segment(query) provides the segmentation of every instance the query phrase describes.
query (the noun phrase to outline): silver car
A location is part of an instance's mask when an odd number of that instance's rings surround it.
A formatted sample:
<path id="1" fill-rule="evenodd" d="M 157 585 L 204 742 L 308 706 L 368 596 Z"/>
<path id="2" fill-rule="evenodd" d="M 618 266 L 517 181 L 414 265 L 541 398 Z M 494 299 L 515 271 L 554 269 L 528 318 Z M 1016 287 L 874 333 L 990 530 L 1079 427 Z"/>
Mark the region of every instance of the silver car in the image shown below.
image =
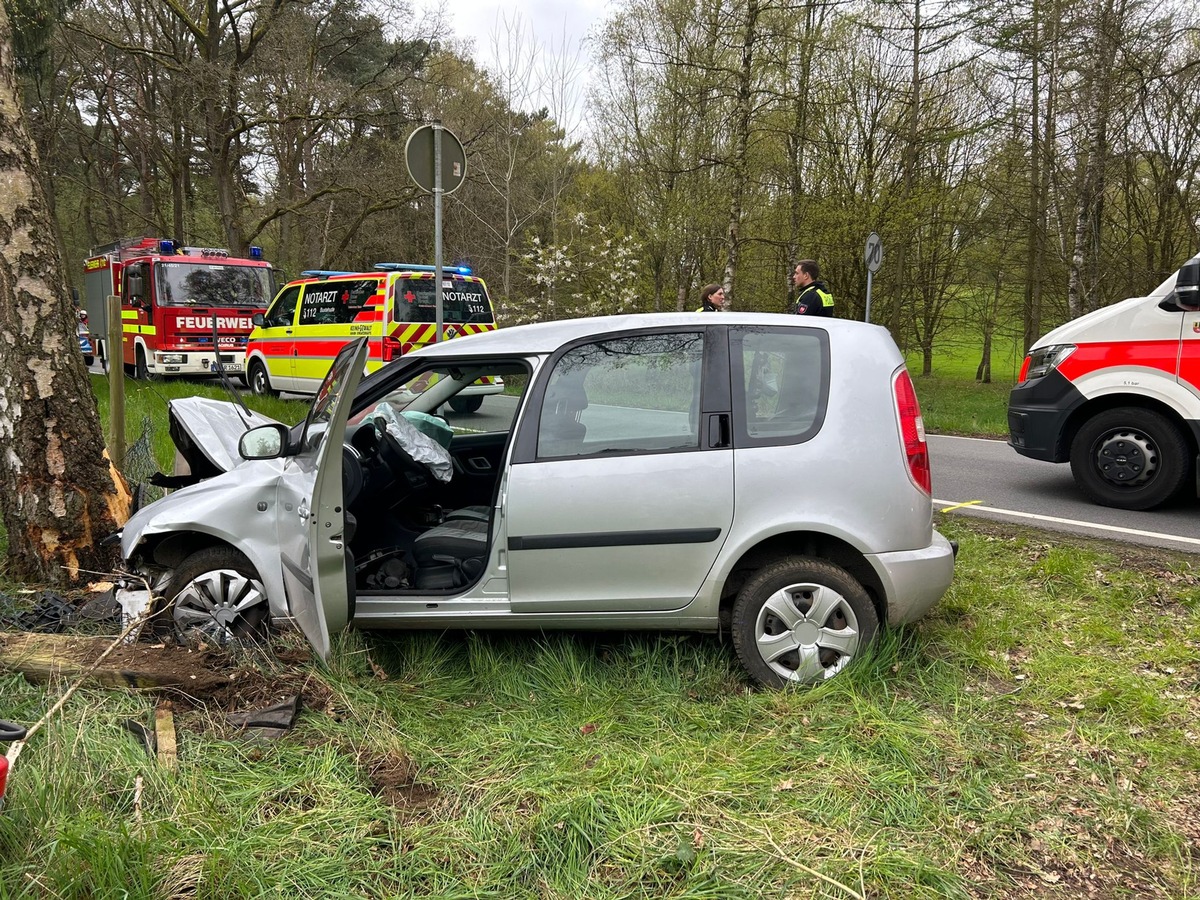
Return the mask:
<path id="1" fill-rule="evenodd" d="M 149 582 L 157 605 L 182 633 L 194 630 L 221 641 L 255 634 L 268 624 L 298 626 L 321 656 L 329 652 L 330 634 L 344 628 L 670 629 L 728 633 L 747 672 L 766 686 L 814 682 L 834 676 L 861 655 L 881 626 L 915 620 L 941 597 L 952 580 L 955 548 L 932 527 L 928 450 L 914 390 L 898 349 L 884 328 L 847 321 L 745 313 L 640 315 L 573 320 L 508 328 L 428 346 L 363 379 L 366 338 L 338 355 L 304 422 L 292 427 L 234 414 L 232 404 L 193 400 L 172 401 L 170 415 L 187 485 L 134 514 L 120 536 L 126 566 Z M 457 432 L 438 414 L 466 387 L 505 384 Z"/>

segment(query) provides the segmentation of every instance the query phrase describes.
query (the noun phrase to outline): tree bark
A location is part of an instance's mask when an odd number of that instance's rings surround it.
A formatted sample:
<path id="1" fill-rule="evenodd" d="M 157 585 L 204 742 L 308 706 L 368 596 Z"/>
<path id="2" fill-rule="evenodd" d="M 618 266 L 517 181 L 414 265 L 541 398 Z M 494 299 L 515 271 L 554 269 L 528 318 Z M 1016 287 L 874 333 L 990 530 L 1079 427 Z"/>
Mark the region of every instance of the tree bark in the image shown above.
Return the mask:
<path id="1" fill-rule="evenodd" d="M 0 501 L 8 542 L 9 578 L 59 586 L 86 580 L 91 573 L 112 571 L 113 551 L 99 547 L 99 540 L 113 532 L 128 516 L 131 495 L 107 457 L 98 413 L 75 337 L 76 316 L 65 282 L 50 215 L 37 173 L 38 161 L 27 131 L 14 72 L 11 27 L 5 10 L 0 7 L 0 185 L 0 323 L 0 469 Z"/>

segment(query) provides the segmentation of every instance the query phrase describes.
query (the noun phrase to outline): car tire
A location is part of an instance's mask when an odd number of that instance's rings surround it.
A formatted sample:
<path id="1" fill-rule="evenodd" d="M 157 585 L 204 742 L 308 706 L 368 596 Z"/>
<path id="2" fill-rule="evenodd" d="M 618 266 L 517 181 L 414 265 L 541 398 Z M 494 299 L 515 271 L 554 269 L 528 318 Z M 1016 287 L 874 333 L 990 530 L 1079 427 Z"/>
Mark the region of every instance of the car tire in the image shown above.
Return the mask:
<path id="1" fill-rule="evenodd" d="M 250 390 L 254 395 L 268 397 L 279 397 L 279 392 L 271 387 L 268 373 L 265 365 L 257 359 L 250 362 L 247 374 L 247 378 Z"/>
<path id="2" fill-rule="evenodd" d="M 477 396 L 469 397 L 456 397 L 449 400 L 449 406 L 455 413 L 464 414 L 469 414 L 477 412 L 481 408 L 483 401 L 483 397 Z"/>
<path id="3" fill-rule="evenodd" d="M 244 555 L 233 548 L 221 546 L 206 548 L 189 556 L 171 572 L 161 592 L 162 604 L 157 611 L 156 622 L 160 631 L 173 626 L 175 634 L 189 642 L 198 640 L 223 646 L 233 643 L 256 642 L 265 638 L 269 607 L 264 587 L 255 569 Z"/>
<path id="4" fill-rule="evenodd" d="M 1085 422 L 1073 439 L 1070 450 L 1070 465 L 1076 484 L 1087 497 L 1099 505 L 1129 510 L 1148 510 L 1163 504 L 1180 492 L 1190 473 L 1190 451 L 1186 438 L 1170 420 L 1154 411 L 1133 406 L 1106 410 Z"/>
<path id="5" fill-rule="evenodd" d="M 737 654 L 748 673 L 764 686 L 773 687 L 821 682 L 839 673 L 863 653 L 878 632 L 879 622 L 875 607 L 862 585 L 842 568 L 824 560 L 800 556 L 786 557 L 762 568 L 743 585 L 734 604 L 731 633 Z"/>

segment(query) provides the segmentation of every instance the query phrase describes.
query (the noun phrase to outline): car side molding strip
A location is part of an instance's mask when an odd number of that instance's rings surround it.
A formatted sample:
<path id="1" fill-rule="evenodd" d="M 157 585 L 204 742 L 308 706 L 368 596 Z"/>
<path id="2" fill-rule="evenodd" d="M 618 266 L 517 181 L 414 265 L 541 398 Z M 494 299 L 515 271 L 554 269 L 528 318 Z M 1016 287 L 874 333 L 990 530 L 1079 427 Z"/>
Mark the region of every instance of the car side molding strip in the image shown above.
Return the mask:
<path id="1" fill-rule="evenodd" d="M 705 528 L 640 531 L 621 531 L 556 535 L 509 536 L 508 547 L 509 551 L 528 550 L 576 549 L 583 548 L 675 544 L 708 543 L 717 540 L 722 532 L 719 527 Z"/>

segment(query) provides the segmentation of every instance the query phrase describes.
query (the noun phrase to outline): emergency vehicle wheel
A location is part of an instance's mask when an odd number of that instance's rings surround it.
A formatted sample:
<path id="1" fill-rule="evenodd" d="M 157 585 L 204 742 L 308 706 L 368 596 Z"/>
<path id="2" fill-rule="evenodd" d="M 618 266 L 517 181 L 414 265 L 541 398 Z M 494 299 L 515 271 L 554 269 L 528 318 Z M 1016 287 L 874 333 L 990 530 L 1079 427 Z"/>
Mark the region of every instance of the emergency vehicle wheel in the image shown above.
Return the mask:
<path id="1" fill-rule="evenodd" d="M 731 631 L 736 652 L 744 667 L 758 682 L 771 687 L 816 683 L 832 677 L 854 661 L 873 640 L 880 624 L 873 603 L 860 583 L 842 568 L 827 561 L 795 555 L 766 566 L 747 581 L 738 594 L 733 611 Z"/>
<path id="2" fill-rule="evenodd" d="M 192 554 L 172 571 L 161 593 L 164 600 L 161 619 L 168 614 L 177 634 L 186 639 L 199 639 L 225 646 L 232 642 L 257 641 L 265 637 L 269 609 L 265 591 L 256 571 L 244 555 L 229 547 L 211 547 Z"/>
<path id="3" fill-rule="evenodd" d="M 1088 420 L 1079 430 L 1071 444 L 1070 465 L 1077 485 L 1091 500 L 1100 505 L 1131 510 L 1147 510 L 1167 502 L 1182 489 L 1189 473 L 1189 449 L 1186 439 L 1166 417 L 1154 411 L 1133 407 L 1106 410 Z"/>
<path id="4" fill-rule="evenodd" d="M 247 378 L 251 392 L 257 396 L 278 397 L 279 391 L 272 389 L 266 368 L 262 362 L 256 359 L 250 362 Z"/>
<path id="5" fill-rule="evenodd" d="M 136 351 L 136 358 L 133 376 L 135 380 L 147 382 L 157 380 L 157 375 L 150 372 L 147 364 L 145 352 L 140 346 Z"/>
<path id="6" fill-rule="evenodd" d="M 449 400 L 449 406 L 454 412 L 462 414 L 468 414 L 477 412 L 482 407 L 483 398 L 478 396 L 471 397 L 456 397 Z"/>

